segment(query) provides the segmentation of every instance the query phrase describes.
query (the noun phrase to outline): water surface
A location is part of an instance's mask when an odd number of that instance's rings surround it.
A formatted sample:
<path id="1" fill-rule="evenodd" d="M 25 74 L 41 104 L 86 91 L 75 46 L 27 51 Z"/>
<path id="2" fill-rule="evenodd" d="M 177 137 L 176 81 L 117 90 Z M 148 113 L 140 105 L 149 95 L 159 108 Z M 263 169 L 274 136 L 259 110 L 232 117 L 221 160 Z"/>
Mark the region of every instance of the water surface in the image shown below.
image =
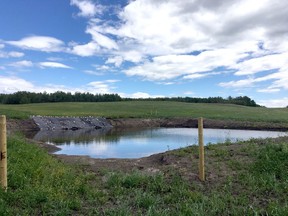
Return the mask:
<path id="1" fill-rule="evenodd" d="M 138 158 L 187 146 L 192 145 L 197 145 L 198 141 L 198 129 L 194 128 L 158 128 L 154 129 L 130 130 L 116 130 L 112 129 L 65 131 L 40 131 L 33 137 L 36 140 L 56 145 L 62 149 L 55 154 L 80 155 L 87 155 L 94 158 Z M 247 140 L 251 138 L 262 138 L 283 136 L 287 133 L 282 132 L 243 130 L 213 129 L 204 129 L 204 140 L 205 144 L 210 143 L 220 143 L 228 141 Z"/>

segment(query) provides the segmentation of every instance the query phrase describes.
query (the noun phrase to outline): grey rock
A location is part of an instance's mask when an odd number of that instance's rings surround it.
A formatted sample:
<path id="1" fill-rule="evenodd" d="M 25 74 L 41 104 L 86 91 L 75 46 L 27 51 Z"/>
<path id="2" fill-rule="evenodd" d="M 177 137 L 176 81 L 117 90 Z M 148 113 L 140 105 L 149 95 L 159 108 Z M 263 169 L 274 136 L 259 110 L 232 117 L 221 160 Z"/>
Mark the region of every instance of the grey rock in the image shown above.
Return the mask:
<path id="1" fill-rule="evenodd" d="M 69 130 L 88 129 L 92 129 L 109 128 L 113 126 L 104 118 L 100 117 L 63 117 L 33 116 L 32 118 L 37 125 L 39 126 L 40 130 Z"/>

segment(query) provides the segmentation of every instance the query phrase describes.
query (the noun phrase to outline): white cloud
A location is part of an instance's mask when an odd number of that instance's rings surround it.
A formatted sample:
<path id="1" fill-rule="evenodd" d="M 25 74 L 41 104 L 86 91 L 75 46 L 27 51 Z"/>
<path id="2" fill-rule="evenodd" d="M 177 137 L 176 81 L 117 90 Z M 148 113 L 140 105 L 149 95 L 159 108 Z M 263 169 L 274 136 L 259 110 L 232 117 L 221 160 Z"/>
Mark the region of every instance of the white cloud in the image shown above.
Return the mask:
<path id="1" fill-rule="evenodd" d="M 110 50 L 118 50 L 119 48 L 117 44 L 114 40 L 103 34 L 99 33 L 95 27 L 90 26 L 86 29 L 86 33 L 90 34 L 92 38 L 92 40 L 86 44 L 80 45 L 76 43 L 70 43 L 70 44 L 72 48 L 70 48 L 70 53 L 84 57 L 97 55 L 98 54 L 102 54 L 107 52 Z"/>
<path id="2" fill-rule="evenodd" d="M 174 79 L 180 77 L 188 79 L 203 78 L 221 66 L 225 70 L 234 71 L 235 75 L 240 76 L 255 74 L 265 70 L 280 68 L 286 63 L 287 55 L 282 52 L 287 52 L 288 44 L 288 28 L 286 24 L 288 20 L 288 2 L 278 0 L 273 3 L 266 0 L 259 3 L 247 0 L 233 1 L 228 0 L 216 1 L 185 0 L 181 1 L 175 0 L 166 1 L 136 0 L 130 2 L 116 13 L 119 19 L 117 22 L 111 20 L 107 22 L 100 19 L 90 19 L 86 32 L 92 35 L 92 42 L 99 44 L 98 53 L 109 53 L 106 64 L 113 64 L 118 68 L 126 61 L 139 64 L 123 71 L 127 76 L 139 76 L 145 79 L 154 81 Z M 248 86 L 252 80 L 232 81 L 228 83 L 221 83 L 221 86 Z M 191 52 L 202 51 L 200 55 L 192 56 Z M 98 52 L 90 52 L 89 56 Z"/>
<path id="3" fill-rule="evenodd" d="M 276 72 L 272 72 L 267 75 L 259 77 L 256 77 L 248 76 L 248 78 L 240 80 L 227 82 L 223 82 L 219 83 L 219 86 L 223 87 L 236 88 L 240 88 L 253 87 L 255 83 L 259 83 L 267 81 L 272 81 L 268 85 L 266 89 L 259 89 L 256 91 L 264 93 L 278 92 L 282 89 L 288 89 L 288 66 L 284 65 L 286 66 L 282 66 L 279 70 L 276 70 Z"/>
<path id="4" fill-rule="evenodd" d="M 33 67 L 33 63 L 31 61 L 25 60 L 21 60 L 23 61 L 19 61 L 11 63 L 8 65 L 10 66 L 18 68 L 31 67 Z"/>
<path id="5" fill-rule="evenodd" d="M 90 70 L 84 70 L 86 71 L 82 71 L 87 74 L 99 76 L 104 75 L 103 72 L 96 71 Z"/>
<path id="6" fill-rule="evenodd" d="M 189 75 L 182 77 L 185 79 L 196 79 L 203 78 L 208 76 L 208 73 L 204 73 L 206 74 L 202 73 L 204 74 L 196 73 L 194 74 Z"/>
<path id="7" fill-rule="evenodd" d="M 237 75 L 248 75 L 258 73 L 267 70 L 269 70 L 281 68 L 287 65 L 288 53 L 287 51 L 286 53 L 274 54 L 259 57 L 247 60 L 238 64 L 235 68 L 236 69 L 237 67 L 238 71 L 234 74 Z"/>
<path id="8" fill-rule="evenodd" d="M 114 56 L 116 57 L 111 57 L 107 59 L 105 63 L 108 64 L 113 64 L 117 67 L 120 67 L 123 62 L 123 58 L 120 56 Z"/>
<path id="9" fill-rule="evenodd" d="M 288 89 L 288 65 L 282 67 L 278 72 L 270 74 L 262 78 L 265 81 L 270 79 L 274 80 L 269 87 L 269 88 L 274 89 L 274 88 Z"/>
<path id="10" fill-rule="evenodd" d="M 91 65 L 98 71 L 102 71 L 113 70 L 112 68 L 106 65 L 99 65 L 93 64 L 95 65 Z"/>
<path id="11" fill-rule="evenodd" d="M 85 85 L 78 87 L 77 87 L 62 85 L 49 84 L 39 85 L 34 84 L 24 79 L 18 77 L 12 76 L 0 76 L 0 93 L 13 93 L 19 91 L 42 92 L 46 91 L 48 93 L 52 93 L 58 91 L 69 92 L 73 93 L 78 92 L 89 92 L 94 94 L 99 93 L 112 93 L 115 88 L 114 84 L 120 81 L 118 80 L 110 80 L 96 81 L 88 83 Z"/>
<path id="12" fill-rule="evenodd" d="M 20 78 L 16 77 L 10 77 L 0 76 L 0 92 L 3 93 L 13 93 L 19 91 L 30 91 L 34 90 L 34 86 L 32 83 Z"/>
<path id="13" fill-rule="evenodd" d="M 279 99 L 263 100 L 259 100 L 258 103 L 260 105 L 273 108 L 274 106 L 274 108 L 279 107 L 284 107 L 288 106 L 288 98 L 286 97 Z"/>
<path id="14" fill-rule="evenodd" d="M 162 85 L 172 85 L 176 83 L 174 82 L 157 82 L 157 84 Z"/>
<path id="15" fill-rule="evenodd" d="M 228 69 L 232 66 L 235 65 L 237 60 L 246 56 L 246 54 L 239 53 L 231 49 L 220 49 L 216 50 L 206 51 L 196 56 L 192 55 L 175 55 L 159 56 L 155 57 L 149 62 L 145 62 L 141 65 L 129 68 L 128 70 L 124 70 L 124 74 L 125 73 L 130 76 L 141 76 L 149 80 L 165 80 L 183 76 L 187 78 L 200 77 L 205 75 L 199 75 L 199 73 L 209 72 L 220 67 L 224 67 Z M 204 76 L 213 75 L 211 74 L 207 74 Z"/>
<path id="16" fill-rule="evenodd" d="M 102 81 L 94 81 L 87 84 L 89 91 L 89 92 L 102 93 L 111 93 L 113 89 L 115 89 L 114 85 L 113 84 L 117 82 L 119 82 L 119 80 L 106 80 Z"/>
<path id="17" fill-rule="evenodd" d="M 195 95 L 195 93 L 191 91 L 187 91 L 182 94 L 186 95 Z"/>
<path id="18" fill-rule="evenodd" d="M 21 52 L 11 51 L 8 52 L 1 50 L 2 49 L 6 46 L 4 44 L 0 44 L 0 54 L 0 58 L 8 58 L 12 57 L 17 58 L 25 56 L 23 55 L 25 54 Z"/>
<path id="19" fill-rule="evenodd" d="M 282 88 L 287 90 L 288 88 L 288 79 L 287 75 L 288 75 L 287 73 L 285 78 L 284 76 L 282 80 L 281 78 L 273 82 L 270 87 L 273 88 Z"/>
<path id="20" fill-rule="evenodd" d="M 246 79 L 244 80 L 233 81 L 227 82 L 223 82 L 219 83 L 219 86 L 224 87 L 237 88 L 241 88 L 252 87 L 255 82 L 255 80 L 253 79 Z"/>
<path id="21" fill-rule="evenodd" d="M 195 41 L 202 42 L 200 41 L 209 38 L 202 32 L 200 30 L 193 18 L 193 12 L 189 19 L 184 13 L 183 15 L 179 14 L 180 1 L 154 1 L 139 0 L 135 1 L 131 1 L 120 14 L 120 18 L 125 22 L 118 30 L 118 35 L 134 39 L 136 42 L 145 46 L 150 54 L 163 55 L 174 53 L 174 54 L 186 52 L 190 50 L 197 50 L 199 44 Z M 206 48 L 201 45 L 201 49 Z M 147 11 L 149 11 L 149 15 L 147 15 Z"/>
<path id="22" fill-rule="evenodd" d="M 20 61 L 14 62 L 9 64 L 9 66 L 17 68 L 25 68 L 29 67 L 38 66 L 42 68 L 50 67 L 51 68 L 64 68 L 69 69 L 73 68 L 69 66 L 61 63 L 55 62 L 44 62 L 34 63 L 30 61 L 26 60 L 22 60 L 24 61 Z"/>
<path id="23" fill-rule="evenodd" d="M 94 42 L 89 42 L 89 43 L 82 45 L 74 45 L 70 51 L 72 53 L 76 55 L 78 55 L 84 57 L 92 56 L 98 54 L 96 53 L 100 53 L 100 48 L 98 44 Z"/>
<path id="24" fill-rule="evenodd" d="M 211 49 L 229 46 L 240 41 L 258 41 L 267 38 L 272 30 L 271 24 L 277 24 L 277 30 L 287 31 L 285 15 L 287 11 L 287 3 L 279 0 L 275 4 L 268 1 L 261 1 L 261 8 L 258 3 L 250 2 L 246 0 L 238 1 L 214 1 L 212 2 L 196 0 L 195 1 L 185 0 L 180 1 L 176 0 L 166 1 L 137 0 L 131 2 L 120 12 L 119 17 L 123 23 L 120 27 L 116 29 L 104 27 L 102 31 L 120 36 L 124 38 L 129 38 L 134 39 L 135 44 L 141 44 L 147 49 L 147 53 L 157 55 L 177 54 L 190 52 L 196 50 Z M 245 9 L 239 11 L 239 7 Z M 281 12 L 278 15 L 277 10 Z M 149 15 L 146 14 L 149 10 Z"/>
<path id="25" fill-rule="evenodd" d="M 24 55 L 25 54 L 21 52 L 11 51 L 12 52 L 8 52 L 8 56 L 11 57 L 17 57 L 15 58 L 19 57 L 23 57 Z"/>
<path id="26" fill-rule="evenodd" d="M 62 68 L 71 69 L 72 67 L 66 65 L 61 63 L 55 62 L 40 62 L 39 65 L 40 67 L 44 67 L 57 68 Z"/>
<path id="27" fill-rule="evenodd" d="M 148 93 L 142 92 L 134 92 L 136 93 L 129 94 L 119 93 L 120 96 L 126 98 L 124 97 L 133 98 L 150 98 L 165 97 L 162 95 L 152 95 Z"/>
<path id="28" fill-rule="evenodd" d="M 132 94 L 132 98 L 147 98 L 152 97 L 147 93 L 141 92 L 137 92 Z"/>
<path id="29" fill-rule="evenodd" d="M 117 53 L 122 56 L 123 60 L 128 61 L 135 63 L 138 63 L 142 61 L 144 57 L 143 54 L 138 51 L 132 50 L 128 51 L 130 50 L 122 52 Z"/>
<path id="30" fill-rule="evenodd" d="M 113 72 L 116 70 L 114 68 L 106 65 L 102 65 L 95 64 L 91 65 L 96 69 L 94 70 L 87 70 L 83 71 L 84 73 L 98 76 L 104 75 L 105 73 L 108 74 L 106 73 L 114 71 Z"/>
<path id="31" fill-rule="evenodd" d="M 20 52 L 13 51 L 9 52 L 0 51 L 0 58 L 8 58 L 12 57 L 15 58 L 19 58 L 24 56 L 24 53 Z"/>
<path id="32" fill-rule="evenodd" d="M 92 17 L 96 15 L 98 13 L 102 13 L 103 9 L 104 9 L 102 5 L 96 6 L 92 1 L 88 0 L 71 0 L 70 3 L 72 5 L 74 5 L 78 7 L 80 11 L 81 12 L 77 14 L 80 16 L 85 17 Z"/>
<path id="33" fill-rule="evenodd" d="M 206 77 L 213 75 L 218 75 L 224 73 L 222 72 L 212 72 L 210 73 L 196 73 L 189 75 L 184 76 L 183 79 L 198 79 Z"/>
<path id="34" fill-rule="evenodd" d="M 58 91 L 69 92 L 73 93 L 77 92 L 86 92 L 87 90 L 85 91 L 85 88 L 77 87 L 75 87 L 75 88 L 64 85 L 47 84 L 40 86 L 34 86 L 34 90 L 32 91 L 39 92 L 44 92 L 44 91 L 48 93 L 52 93 Z"/>
<path id="35" fill-rule="evenodd" d="M 31 36 L 29 37 L 25 37 L 18 41 L 8 41 L 5 43 L 24 49 L 33 50 L 45 52 L 57 52 L 64 51 L 64 42 L 63 42 L 60 40 L 53 37 L 43 36 Z"/>
<path id="36" fill-rule="evenodd" d="M 63 61 L 63 58 L 57 57 L 48 57 L 47 60 L 50 61 L 54 61 L 52 62 L 57 61 Z"/>
<path id="37" fill-rule="evenodd" d="M 90 27 L 88 29 L 87 27 L 86 33 L 88 33 L 92 35 L 92 37 L 93 41 L 97 43 L 100 46 L 109 49 L 119 49 L 119 48 L 116 42 L 108 37 L 98 32 L 96 28 Z"/>
<path id="38" fill-rule="evenodd" d="M 120 81 L 120 80 L 108 79 L 110 80 L 106 80 L 106 82 L 111 83 L 115 83 Z"/>
<path id="39" fill-rule="evenodd" d="M 265 89 L 258 89 L 257 92 L 266 93 L 273 93 L 278 92 L 281 90 L 278 88 L 269 88 Z"/>

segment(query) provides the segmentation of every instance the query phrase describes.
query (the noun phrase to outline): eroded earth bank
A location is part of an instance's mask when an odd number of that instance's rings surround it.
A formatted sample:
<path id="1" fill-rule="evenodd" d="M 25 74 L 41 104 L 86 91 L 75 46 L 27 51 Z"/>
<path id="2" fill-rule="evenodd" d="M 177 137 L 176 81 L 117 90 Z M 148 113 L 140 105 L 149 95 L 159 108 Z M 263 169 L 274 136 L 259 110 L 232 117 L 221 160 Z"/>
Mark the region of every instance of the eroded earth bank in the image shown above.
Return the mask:
<path id="1" fill-rule="evenodd" d="M 92 118 L 92 120 L 87 120 L 91 122 L 90 128 L 95 127 L 97 128 L 106 127 L 110 125 L 117 128 L 132 128 L 139 127 L 137 128 L 150 127 L 172 127 L 197 128 L 198 124 L 197 119 L 193 118 L 172 118 L 150 119 L 131 118 L 111 119 L 102 119 L 101 124 L 96 125 L 100 118 Z M 226 120 L 208 119 L 204 119 L 204 128 L 232 129 L 262 130 L 288 131 L 288 124 L 286 123 L 255 122 L 241 121 Z M 7 124 L 7 131 L 13 131 L 34 130 L 36 131 L 41 129 L 39 127 L 32 118 L 26 120 L 8 119 Z M 77 124 L 76 118 L 70 118 L 66 119 L 63 117 L 59 117 L 65 120 L 53 123 L 58 127 L 56 129 L 79 129 L 82 127 Z M 54 129 L 49 127 L 45 129 L 49 129 Z M 55 117 L 50 119 L 56 119 Z"/>

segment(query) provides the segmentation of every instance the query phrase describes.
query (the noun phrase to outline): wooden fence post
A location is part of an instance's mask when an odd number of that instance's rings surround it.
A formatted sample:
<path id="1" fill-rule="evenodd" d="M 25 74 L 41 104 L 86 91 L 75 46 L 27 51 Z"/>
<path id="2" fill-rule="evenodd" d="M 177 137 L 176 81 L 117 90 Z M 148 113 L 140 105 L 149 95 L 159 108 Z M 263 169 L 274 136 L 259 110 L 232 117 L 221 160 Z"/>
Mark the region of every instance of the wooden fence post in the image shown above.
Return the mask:
<path id="1" fill-rule="evenodd" d="M 4 115 L 0 115 L 0 180 L 1 186 L 6 192 L 7 188 L 7 147 L 6 128 L 6 116 Z"/>
<path id="2" fill-rule="evenodd" d="M 202 117 L 198 119 L 198 133 L 199 149 L 199 178 L 201 181 L 205 181 L 205 170 L 204 165 L 205 167 L 204 158 L 204 148 L 203 131 L 203 119 Z"/>

